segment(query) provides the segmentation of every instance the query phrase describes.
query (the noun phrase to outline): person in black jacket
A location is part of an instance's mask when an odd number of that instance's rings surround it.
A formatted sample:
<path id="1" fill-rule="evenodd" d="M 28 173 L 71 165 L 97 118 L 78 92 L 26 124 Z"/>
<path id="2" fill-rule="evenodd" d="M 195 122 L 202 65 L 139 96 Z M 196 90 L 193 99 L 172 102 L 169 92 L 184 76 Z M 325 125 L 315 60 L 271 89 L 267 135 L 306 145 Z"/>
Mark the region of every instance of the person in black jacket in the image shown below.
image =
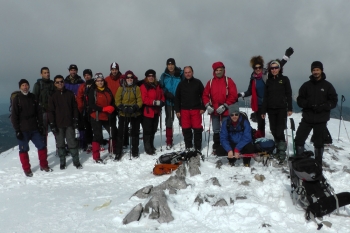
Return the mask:
<path id="1" fill-rule="evenodd" d="M 299 95 L 297 98 L 297 105 L 302 108 L 302 119 L 296 132 L 295 142 L 297 155 L 301 155 L 304 150 L 304 144 L 312 128 L 313 129 L 314 141 L 313 139 L 314 145 L 315 158 L 321 165 L 324 148 L 324 130 L 326 129 L 326 125 L 330 118 L 330 110 L 336 107 L 338 100 L 337 94 L 332 84 L 326 80 L 326 76 L 323 70 L 323 64 L 318 61 L 314 61 L 311 66 L 311 70 L 312 74 L 309 78 L 310 80 L 304 83 L 299 90 Z"/>
<path id="2" fill-rule="evenodd" d="M 29 141 L 32 141 L 38 150 L 38 156 L 40 163 L 40 169 L 43 171 L 50 172 L 53 170 L 48 166 L 47 155 L 47 150 L 45 140 L 43 135 L 45 134 L 44 130 L 44 126 L 42 124 L 42 116 L 41 112 L 40 107 L 35 98 L 35 95 L 29 92 L 29 82 L 25 79 L 21 79 L 19 82 L 20 93 L 15 96 L 12 101 L 11 120 L 13 127 L 15 130 L 19 145 L 19 155 L 23 170 L 26 176 L 31 177 L 33 176 L 30 165 L 28 152 L 29 150 Z"/>
<path id="3" fill-rule="evenodd" d="M 284 161 L 286 156 L 286 152 L 287 146 L 285 139 L 284 130 L 285 128 L 287 115 L 291 116 L 293 112 L 292 105 L 292 91 L 290 83 L 289 78 L 283 75 L 283 69 L 280 64 L 280 60 L 276 59 L 278 60 L 273 60 L 268 63 L 268 80 L 267 78 L 265 89 L 262 107 L 262 114 L 261 116 L 264 120 L 267 112 L 269 116 L 270 129 L 275 141 L 277 148 L 276 157 L 281 165 Z"/>
<path id="4" fill-rule="evenodd" d="M 62 170 L 66 169 L 66 160 L 65 139 L 67 142 L 69 151 L 72 156 L 73 164 L 78 170 L 83 168 L 79 161 L 78 140 L 79 136 L 78 123 L 78 110 L 76 101 L 74 93 L 71 91 L 66 89 L 63 76 L 57 75 L 54 79 L 54 83 L 56 88 L 56 92 L 49 98 L 49 107 L 48 116 L 52 133 L 55 135 L 56 143 L 58 150 L 58 154 L 60 158 L 60 169 Z"/>
<path id="5" fill-rule="evenodd" d="M 184 69 L 184 73 L 185 79 L 179 83 L 176 91 L 175 98 L 175 104 L 174 108 L 177 116 L 181 121 L 182 131 L 184 136 L 185 146 L 187 150 L 192 150 L 193 146 L 192 139 L 193 137 L 194 145 L 194 150 L 198 153 L 196 154 L 201 154 L 202 142 L 202 133 L 203 129 L 202 124 L 202 115 L 205 111 L 205 107 L 202 101 L 202 95 L 204 90 L 204 86 L 200 80 L 193 77 L 193 70 L 191 66 L 186 66 Z"/>

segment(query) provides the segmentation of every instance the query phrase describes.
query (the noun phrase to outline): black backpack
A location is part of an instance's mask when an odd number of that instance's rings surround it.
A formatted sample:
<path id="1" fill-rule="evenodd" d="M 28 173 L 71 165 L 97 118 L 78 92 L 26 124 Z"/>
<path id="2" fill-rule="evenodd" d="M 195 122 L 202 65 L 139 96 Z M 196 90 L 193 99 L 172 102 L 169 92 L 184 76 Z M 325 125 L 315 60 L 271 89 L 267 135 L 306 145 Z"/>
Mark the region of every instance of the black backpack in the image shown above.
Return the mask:
<path id="1" fill-rule="evenodd" d="M 12 114 L 11 115 L 12 111 L 13 101 L 16 97 L 18 104 L 19 108 L 21 111 L 20 100 L 20 99 L 18 95 L 21 92 L 19 91 L 15 91 L 11 93 L 10 98 L 10 102 L 9 111 L 10 113 L 9 118 L 10 118 Z"/>

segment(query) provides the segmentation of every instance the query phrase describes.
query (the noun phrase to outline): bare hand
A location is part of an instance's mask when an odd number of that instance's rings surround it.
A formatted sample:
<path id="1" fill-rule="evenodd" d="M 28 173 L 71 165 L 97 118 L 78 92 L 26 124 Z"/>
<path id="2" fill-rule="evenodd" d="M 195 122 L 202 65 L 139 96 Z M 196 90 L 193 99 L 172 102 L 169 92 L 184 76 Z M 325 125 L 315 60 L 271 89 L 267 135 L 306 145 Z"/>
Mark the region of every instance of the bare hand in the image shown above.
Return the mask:
<path id="1" fill-rule="evenodd" d="M 240 153 L 236 152 L 235 151 L 234 156 L 237 160 L 238 159 L 240 158 L 239 154 Z"/>
<path id="2" fill-rule="evenodd" d="M 234 158 L 234 155 L 232 150 L 228 152 L 228 158 Z"/>
<path id="3" fill-rule="evenodd" d="M 263 119 L 265 119 L 266 115 L 267 114 L 262 114 L 261 117 Z"/>
<path id="4" fill-rule="evenodd" d="M 180 113 L 176 113 L 177 118 L 180 118 L 181 116 L 181 114 Z"/>
<path id="5" fill-rule="evenodd" d="M 293 113 L 293 111 L 288 111 L 287 114 L 289 116 L 291 116 Z"/>
<path id="6" fill-rule="evenodd" d="M 200 110 L 200 114 L 203 114 L 205 111 L 206 110 Z"/>

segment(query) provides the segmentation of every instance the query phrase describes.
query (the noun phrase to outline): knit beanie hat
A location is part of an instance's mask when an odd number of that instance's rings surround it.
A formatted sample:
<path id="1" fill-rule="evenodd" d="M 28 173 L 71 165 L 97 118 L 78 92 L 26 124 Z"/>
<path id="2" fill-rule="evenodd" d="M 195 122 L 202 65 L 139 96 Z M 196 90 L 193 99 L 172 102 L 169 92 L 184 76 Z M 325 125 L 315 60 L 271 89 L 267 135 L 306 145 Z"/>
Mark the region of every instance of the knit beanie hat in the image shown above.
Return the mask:
<path id="1" fill-rule="evenodd" d="M 119 70 L 119 66 L 118 63 L 114 62 L 110 65 L 110 71 L 111 69 L 115 69 Z"/>
<path id="2" fill-rule="evenodd" d="M 19 88 L 20 88 L 22 84 L 27 83 L 29 86 L 29 82 L 25 79 L 21 79 L 19 82 Z"/>
<path id="3" fill-rule="evenodd" d="M 231 105 L 228 107 L 229 112 L 230 116 L 232 113 L 239 113 L 239 105 L 237 101 L 236 103 Z"/>
<path id="4" fill-rule="evenodd" d="M 156 76 L 156 71 L 152 70 L 154 69 L 150 69 L 145 72 L 145 77 L 147 77 L 147 76 L 152 74 L 152 75 Z"/>
<path id="5" fill-rule="evenodd" d="M 320 68 L 323 72 L 323 64 L 319 61 L 314 61 L 311 65 L 311 71 L 315 68 Z"/>
<path id="6" fill-rule="evenodd" d="M 71 64 L 68 69 L 69 70 L 74 69 L 78 71 L 78 68 L 75 64 Z"/>
<path id="7" fill-rule="evenodd" d="M 176 66 L 175 59 L 173 58 L 169 58 L 166 63 L 166 65 L 172 64 Z"/>
<path id="8" fill-rule="evenodd" d="M 91 69 L 85 69 L 83 72 L 83 76 L 85 76 L 85 74 L 90 74 L 88 75 L 92 76 L 92 72 Z"/>
<path id="9" fill-rule="evenodd" d="M 103 74 L 99 72 L 100 73 L 96 73 L 94 77 L 95 82 L 97 78 L 101 78 L 104 79 L 104 78 Z"/>

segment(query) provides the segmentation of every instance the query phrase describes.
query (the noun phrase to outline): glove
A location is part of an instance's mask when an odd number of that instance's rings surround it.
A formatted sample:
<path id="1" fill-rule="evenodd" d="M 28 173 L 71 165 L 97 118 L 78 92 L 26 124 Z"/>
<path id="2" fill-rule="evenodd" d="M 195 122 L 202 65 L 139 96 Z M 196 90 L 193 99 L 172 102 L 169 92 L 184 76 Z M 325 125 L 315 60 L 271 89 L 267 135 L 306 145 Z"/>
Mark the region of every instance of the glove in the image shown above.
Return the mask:
<path id="1" fill-rule="evenodd" d="M 128 114 L 132 114 L 133 112 L 133 107 L 131 106 L 126 107 L 124 109 L 124 113 Z"/>
<path id="2" fill-rule="evenodd" d="M 23 140 L 24 137 L 22 132 L 20 131 L 16 131 L 16 136 L 18 140 Z"/>
<path id="3" fill-rule="evenodd" d="M 154 107 L 155 106 L 163 107 L 164 106 L 164 102 L 160 100 L 154 100 L 153 103 Z"/>
<path id="4" fill-rule="evenodd" d="M 135 105 L 132 106 L 133 112 L 134 113 L 138 111 L 139 110 L 139 106 L 135 104 Z"/>
<path id="5" fill-rule="evenodd" d="M 79 131 L 76 127 L 75 132 L 75 138 L 78 139 L 79 139 L 80 135 Z"/>
<path id="6" fill-rule="evenodd" d="M 107 107 L 103 107 L 102 111 L 105 112 L 109 113 L 109 114 L 113 113 L 114 109 L 114 107 L 112 106 L 105 106 Z"/>
<path id="7" fill-rule="evenodd" d="M 165 99 L 168 99 L 172 101 L 174 101 L 175 97 L 174 96 L 171 92 L 167 92 L 163 95 L 167 98 Z"/>
<path id="8" fill-rule="evenodd" d="M 55 127 L 57 126 L 52 123 L 50 123 L 50 128 L 53 134 L 56 135 L 59 131 L 57 127 Z"/>
<path id="9" fill-rule="evenodd" d="M 226 108 L 226 106 L 224 105 L 220 105 L 216 110 L 216 112 L 220 115 L 225 112 Z"/>
<path id="10" fill-rule="evenodd" d="M 214 109 L 211 105 L 207 104 L 206 109 L 209 115 L 211 115 L 214 111 Z"/>
<path id="11" fill-rule="evenodd" d="M 287 56 L 289 58 L 294 52 L 293 48 L 289 47 L 285 52 L 285 56 Z"/>
<path id="12" fill-rule="evenodd" d="M 238 97 L 240 97 L 244 98 L 245 94 L 246 93 L 242 92 L 238 94 Z"/>

